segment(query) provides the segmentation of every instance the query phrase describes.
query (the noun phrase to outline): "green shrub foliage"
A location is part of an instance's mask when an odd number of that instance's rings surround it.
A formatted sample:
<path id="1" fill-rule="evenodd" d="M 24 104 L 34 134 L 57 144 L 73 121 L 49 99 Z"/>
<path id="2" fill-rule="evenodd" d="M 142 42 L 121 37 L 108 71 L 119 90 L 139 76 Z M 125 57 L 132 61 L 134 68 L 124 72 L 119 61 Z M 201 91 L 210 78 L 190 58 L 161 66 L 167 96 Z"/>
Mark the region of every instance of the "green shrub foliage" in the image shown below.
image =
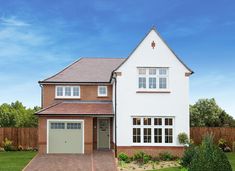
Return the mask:
<path id="1" fill-rule="evenodd" d="M 178 135 L 178 139 L 180 144 L 184 144 L 184 145 L 189 143 L 189 139 L 187 134 L 183 132 L 184 133 L 179 133 Z"/>
<path id="2" fill-rule="evenodd" d="M 184 167 L 189 167 L 190 164 L 195 154 L 197 149 L 196 149 L 197 147 L 192 144 L 190 144 L 189 147 L 187 147 L 181 160 L 180 164 Z"/>
<path id="3" fill-rule="evenodd" d="M 151 159 L 152 157 L 151 156 L 147 154 L 142 151 L 139 151 L 135 153 L 133 157 L 133 161 L 134 159 L 137 163 L 141 164 L 145 164 L 148 163 Z"/>
<path id="4" fill-rule="evenodd" d="M 177 157 L 173 155 L 169 152 L 162 152 L 164 153 L 159 153 L 159 156 L 160 160 L 166 161 L 170 161 L 178 159 L 177 158 Z"/>
<path id="5" fill-rule="evenodd" d="M 130 160 L 127 154 L 123 153 L 119 153 L 118 156 L 119 161 L 124 161 L 126 163 L 130 162 Z"/>
<path id="6" fill-rule="evenodd" d="M 213 136 L 211 135 L 206 135 L 203 140 L 201 145 L 195 150 L 195 155 L 193 155 L 192 160 L 189 165 L 188 170 L 191 171 L 232 171 L 232 169 L 227 157 L 221 149 L 213 143 Z"/>

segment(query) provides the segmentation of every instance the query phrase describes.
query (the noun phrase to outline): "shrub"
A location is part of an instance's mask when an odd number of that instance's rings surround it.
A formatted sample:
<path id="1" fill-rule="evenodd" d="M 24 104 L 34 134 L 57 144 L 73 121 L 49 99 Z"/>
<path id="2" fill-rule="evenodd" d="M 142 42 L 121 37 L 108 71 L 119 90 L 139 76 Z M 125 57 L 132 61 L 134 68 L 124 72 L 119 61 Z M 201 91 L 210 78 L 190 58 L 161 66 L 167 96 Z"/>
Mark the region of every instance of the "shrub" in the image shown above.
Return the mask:
<path id="1" fill-rule="evenodd" d="M 194 154 L 192 160 L 190 163 L 188 170 L 191 171 L 221 171 L 222 168 L 223 170 L 224 171 L 232 171 L 232 169 L 227 157 L 221 149 L 217 146 L 213 144 L 213 136 L 211 135 L 206 135 L 203 139 L 202 143 L 195 151 L 195 156 Z"/>
<path id="2" fill-rule="evenodd" d="M 6 140 L 2 141 L 2 144 L 5 151 L 12 151 L 13 149 L 13 145 L 12 147 L 13 141 L 9 140 L 6 138 L 4 139 Z"/>
<path id="3" fill-rule="evenodd" d="M 133 161 L 134 159 L 137 163 L 141 164 L 145 164 L 148 163 L 151 159 L 152 157 L 149 155 L 148 155 L 145 153 L 141 151 L 137 152 L 136 152 L 133 157 Z"/>
<path id="4" fill-rule="evenodd" d="M 184 167 L 188 167 L 190 164 L 196 152 L 196 149 L 197 147 L 191 144 L 190 143 L 189 148 L 188 146 L 184 152 L 183 157 L 181 159 L 180 164 Z"/>
<path id="5" fill-rule="evenodd" d="M 177 158 L 177 157 L 172 155 L 171 153 L 167 152 L 162 152 L 164 153 L 159 153 L 159 156 L 160 160 L 166 161 L 170 161 L 178 159 Z"/>
<path id="6" fill-rule="evenodd" d="M 185 133 L 179 133 L 178 136 L 179 143 L 185 145 L 189 143 L 189 139 L 187 134 Z"/>
<path id="7" fill-rule="evenodd" d="M 130 160 L 128 156 L 124 153 L 119 153 L 118 156 L 119 161 L 124 161 L 126 163 L 130 162 Z"/>

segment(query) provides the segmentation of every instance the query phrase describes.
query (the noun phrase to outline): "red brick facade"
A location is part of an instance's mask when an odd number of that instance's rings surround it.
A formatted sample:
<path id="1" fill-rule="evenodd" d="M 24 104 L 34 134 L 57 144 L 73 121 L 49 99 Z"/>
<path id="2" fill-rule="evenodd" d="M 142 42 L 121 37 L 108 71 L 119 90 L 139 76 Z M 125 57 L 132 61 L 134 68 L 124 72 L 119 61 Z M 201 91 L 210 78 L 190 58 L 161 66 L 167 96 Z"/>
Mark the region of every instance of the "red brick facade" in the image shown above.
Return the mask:
<path id="1" fill-rule="evenodd" d="M 152 156 L 156 156 L 163 152 L 168 152 L 172 154 L 172 155 L 179 156 L 179 157 L 183 155 L 184 149 L 184 147 L 179 147 L 175 146 L 169 147 L 171 146 L 118 146 L 117 149 L 117 154 L 123 152 L 130 156 L 133 156 L 133 154 L 139 151 L 143 151 L 148 154 Z"/>
<path id="2" fill-rule="evenodd" d="M 97 118 L 89 117 L 71 116 L 43 116 L 39 117 L 39 119 L 38 136 L 39 152 L 41 154 L 45 154 L 47 151 L 47 119 L 80 119 L 85 121 L 84 130 L 84 152 L 87 154 L 92 153 L 94 149 L 95 151 L 97 148 Z M 111 147 L 113 147 L 112 144 L 112 118 L 110 118 L 110 139 Z"/>

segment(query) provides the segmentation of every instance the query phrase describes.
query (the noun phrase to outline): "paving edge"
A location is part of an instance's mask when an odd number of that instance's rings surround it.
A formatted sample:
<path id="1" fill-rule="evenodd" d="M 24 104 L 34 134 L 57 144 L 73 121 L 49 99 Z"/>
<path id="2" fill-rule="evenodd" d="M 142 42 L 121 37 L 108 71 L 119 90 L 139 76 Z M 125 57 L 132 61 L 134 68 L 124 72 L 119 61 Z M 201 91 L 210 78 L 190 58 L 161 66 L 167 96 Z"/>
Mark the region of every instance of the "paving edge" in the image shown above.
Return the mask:
<path id="1" fill-rule="evenodd" d="M 25 170 L 32 162 L 39 154 L 37 153 L 28 163 L 22 170 L 22 171 L 26 171 Z"/>

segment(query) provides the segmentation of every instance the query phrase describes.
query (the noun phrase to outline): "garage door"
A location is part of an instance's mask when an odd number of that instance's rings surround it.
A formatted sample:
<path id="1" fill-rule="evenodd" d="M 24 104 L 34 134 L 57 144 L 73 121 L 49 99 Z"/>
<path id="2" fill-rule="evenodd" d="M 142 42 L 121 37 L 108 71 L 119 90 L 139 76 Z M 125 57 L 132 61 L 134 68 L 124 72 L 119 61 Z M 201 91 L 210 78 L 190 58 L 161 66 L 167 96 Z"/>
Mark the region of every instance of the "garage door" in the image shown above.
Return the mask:
<path id="1" fill-rule="evenodd" d="M 83 153 L 83 122 L 81 121 L 48 121 L 48 153 Z"/>

